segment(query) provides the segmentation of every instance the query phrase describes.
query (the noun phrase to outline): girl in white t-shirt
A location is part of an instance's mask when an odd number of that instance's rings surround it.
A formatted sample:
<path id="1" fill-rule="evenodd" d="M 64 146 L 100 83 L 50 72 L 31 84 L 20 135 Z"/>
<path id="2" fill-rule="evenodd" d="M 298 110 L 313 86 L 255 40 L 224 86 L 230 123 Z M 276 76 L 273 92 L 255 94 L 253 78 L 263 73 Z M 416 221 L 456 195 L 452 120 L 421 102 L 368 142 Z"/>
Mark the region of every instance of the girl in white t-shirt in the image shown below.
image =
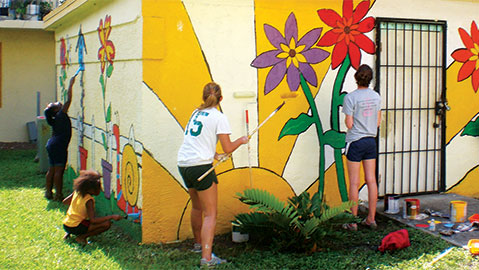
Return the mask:
<path id="1" fill-rule="evenodd" d="M 196 181 L 200 176 L 211 168 L 214 159 L 218 160 L 221 156 L 215 152 L 218 139 L 225 153 L 231 153 L 241 145 L 248 143 L 248 137 L 244 136 L 232 142 L 230 139 L 231 130 L 227 118 L 222 112 L 218 111 L 217 107 L 222 99 L 221 89 L 218 84 L 213 82 L 206 84 L 203 90 L 203 103 L 198 109 L 194 111 L 185 129 L 184 137 L 184 141 L 178 153 L 178 168 L 188 190 L 192 202 L 191 219 L 192 230 L 196 241 L 193 251 L 202 253 L 201 265 L 207 265 L 211 266 L 227 262 L 215 256 L 212 252 L 212 247 L 216 224 L 217 204 L 217 186 L 218 182 L 214 171 L 210 172 L 202 181 Z"/>

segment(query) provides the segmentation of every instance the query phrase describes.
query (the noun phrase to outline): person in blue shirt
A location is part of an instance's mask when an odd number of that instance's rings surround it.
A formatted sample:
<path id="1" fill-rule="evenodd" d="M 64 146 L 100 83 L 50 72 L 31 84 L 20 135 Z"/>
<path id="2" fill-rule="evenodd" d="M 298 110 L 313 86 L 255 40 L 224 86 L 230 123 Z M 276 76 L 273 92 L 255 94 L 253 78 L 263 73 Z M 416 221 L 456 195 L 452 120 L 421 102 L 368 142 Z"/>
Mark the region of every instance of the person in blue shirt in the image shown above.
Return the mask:
<path id="1" fill-rule="evenodd" d="M 75 75 L 70 81 L 70 82 L 67 94 L 67 100 L 63 105 L 61 102 L 49 103 L 44 112 L 47 121 L 50 126 L 52 126 L 52 136 L 47 142 L 46 147 L 49 159 L 49 168 L 46 177 L 46 186 L 45 197 L 50 200 L 53 198 L 52 189 L 55 185 L 55 200 L 60 201 L 64 200 L 62 191 L 63 185 L 63 176 L 67 160 L 67 151 L 71 136 L 71 122 L 67 113 L 71 103 L 72 97 L 72 88 L 75 81 Z"/>

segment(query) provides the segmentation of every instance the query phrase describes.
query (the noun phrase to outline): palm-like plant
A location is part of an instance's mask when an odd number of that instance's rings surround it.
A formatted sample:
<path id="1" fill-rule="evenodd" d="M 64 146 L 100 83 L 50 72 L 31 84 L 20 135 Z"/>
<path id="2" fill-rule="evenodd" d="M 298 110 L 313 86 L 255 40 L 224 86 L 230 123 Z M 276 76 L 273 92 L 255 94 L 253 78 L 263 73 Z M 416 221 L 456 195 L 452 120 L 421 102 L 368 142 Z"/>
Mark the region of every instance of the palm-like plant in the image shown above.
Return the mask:
<path id="1" fill-rule="evenodd" d="M 321 201 L 321 197 L 319 193 L 314 194 L 311 198 L 308 192 L 304 192 L 298 196 L 290 197 L 287 203 L 281 201 L 273 195 L 264 190 L 254 189 L 247 189 L 242 193 L 237 193 L 239 200 L 244 203 L 249 205 L 254 211 L 247 213 L 242 213 L 235 216 L 236 220 L 232 223 L 238 227 L 241 232 L 248 233 L 254 238 L 264 243 L 269 243 L 276 248 L 282 250 L 288 250 L 293 249 L 303 251 L 315 251 L 319 243 L 327 236 L 335 236 L 336 225 L 357 220 L 351 214 L 344 212 L 352 207 L 355 203 L 350 201 L 344 202 L 337 207 L 331 208 Z"/>

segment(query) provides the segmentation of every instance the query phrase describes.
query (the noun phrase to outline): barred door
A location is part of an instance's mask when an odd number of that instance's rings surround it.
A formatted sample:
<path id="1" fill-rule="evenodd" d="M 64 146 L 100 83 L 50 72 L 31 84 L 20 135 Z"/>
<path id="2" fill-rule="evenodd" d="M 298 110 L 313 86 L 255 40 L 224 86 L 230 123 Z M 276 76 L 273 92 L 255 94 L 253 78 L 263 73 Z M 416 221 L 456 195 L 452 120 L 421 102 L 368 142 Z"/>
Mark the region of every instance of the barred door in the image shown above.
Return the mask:
<path id="1" fill-rule="evenodd" d="M 377 18 L 376 27 L 378 51 L 376 61 L 376 87 L 382 98 L 382 122 L 379 130 L 378 143 L 378 161 L 377 172 L 379 183 L 379 195 L 392 194 L 417 194 L 443 191 L 444 187 L 444 159 L 445 118 L 444 109 L 448 107 L 445 101 L 445 61 L 446 23 L 442 21 L 402 20 L 404 19 Z"/>

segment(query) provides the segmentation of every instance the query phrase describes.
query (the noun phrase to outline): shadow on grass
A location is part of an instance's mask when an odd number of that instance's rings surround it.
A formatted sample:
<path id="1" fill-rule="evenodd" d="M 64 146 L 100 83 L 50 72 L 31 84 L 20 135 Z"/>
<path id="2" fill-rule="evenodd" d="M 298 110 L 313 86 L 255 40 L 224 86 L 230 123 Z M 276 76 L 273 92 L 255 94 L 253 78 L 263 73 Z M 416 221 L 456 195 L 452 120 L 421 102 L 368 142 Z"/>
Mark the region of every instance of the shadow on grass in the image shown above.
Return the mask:
<path id="1" fill-rule="evenodd" d="M 90 237 L 88 246 L 77 243 L 74 236 L 70 237 L 65 243 L 79 252 L 93 256 L 97 256 L 97 252 L 99 251 L 120 265 L 122 269 L 191 269 L 197 267 L 199 268 L 200 255 L 189 251 L 183 243 L 171 245 L 155 244 L 142 245 L 127 235 L 117 226 L 114 223 L 109 230 L 97 236 Z"/>
<path id="2" fill-rule="evenodd" d="M 291 252 L 282 252 L 274 251 L 274 247 L 262 245 L 253 241 L 238 244 L 231 241 L 231 234 L 219 235 L 215 237 L 214 248 L 215 254 L 230 261 L 225 265 L 217 269 L 368 269 L 401 268 L 403 264 L 409 265 L 405 269 L 415 269 L 411 264 L 418 264 L 417 260 L 427 255 L 437 254 L 449 246 L 449 244 L 439 239 L 421 232 L 412 228 L 407 228 L 410 236 L 411 246 L 405 249 L 382 253 L 376 250 L 385 234 L 405 227 L 403 225 L 383 218 L 379 218 L 379 229 L 374 231 L 360 227 L 359 232 L 339 231 L 344 236 L 342 241 L 327 240 L 323 243 L 320 251 L 311 254 Z M 189 251 L 193 244 L 193 240 L 172 244 L 160 244 L 142 245 L 130 238 L 117 227 L 113 226 L 111 230 L 101 235 L 91 238 L 91 244 L 84 246 L 80 246 L 72 239 L 66 244 L 80 247 L 82 252 L 92 254 L 99 250 L 125 268 L 176 269 L 189 269 L 198 267 L 200 256 Z"/>
<path id="3" fill-rule="evenodd" d="M 412 261 L 407 268 L 414 269 L 411 264 L 421 264 L 418 259 L 429 254 L 436 254 L 447 248 L 449 244 L 437 238 L 382 217 L 378 217 L 378 229 L 374 231 L 361 227 L 358 232 L 343 231 L 339 227 L 337 232 L 342 240 L 326 239 L 320 246 L 320 251 L 312 254 L 274 251 L 275 246 L 263 246 L 253 241 L 241 244 L 232 243 L 230 234 L 220 235 L 215 238 L 214 252 L 219 256 L 231 262 L 217 269 L 364 269 L 368 268 L 373 269 L 387 268 L 392 265 L 397 268 Z M 72 238 L 64 243 L 83 253 L 90 254 L 93 259 L 99 251 L 119 264 L 123 269 L 189 269 L 198 267 L 200 255 L 190 252 L 193 241 L 189 240 L 179 243 L 166 245 L 160 244 L 141 245 L 114 224 L 110 230 L 100 235 L 90 238 L 91 244 L 83 247 Z M 44 175 L 38 173 L 37 165 L 33 161 L 35 150 L 0 150 L 0 189 L 37 188 L 43 188 L 44 182 Z M 386 234 L 406 227 L 410 234 L 411 247 L 393 252 L 382 253 L 376 250 L 382 239 Z M 61 202 L 49 201 L 45 210 L 52 211 L 60 211 L 64 214 L 67 208 Z"/>
<path id="4" fill-rule="evenodd" d="M 394 222 L 384 218 L 378 218 L 378 229 L 374 231 L 363 227 L 359 227 L 359 231 L 355 232 L 347 231 L 342 231 L 338 228 L 338 234 L 343 234 L 340 240 L 325 239 L 320 245 L 320 251 L 310 254 L 287 252 L 277 252 L 266 249 L 259 250 L 254 247 L 250 247 L 251 243 L 247 245 L 246 251 L 239 249 L 233 249 L 229 255 L 219 254 L 228 258 L 228 256 L 234 256 L 232 262 L 233 268 L 247 269 L 246 265 L 260 269 L 368 269 L 380 269 L 387 268 L 392 266 L 401 268 L 400 264 L 407 264 L 415 261 L 429 254 L 436 254 L 442 251 L 451 245 L 440 239 L 426 234 L 419 231 Z M 380 244 L 383 237 L 389 233 L 404 228 L 408 230 L 411 243 L 410 247 L 400 250 L 382 253 L 376 249 Z"/>

